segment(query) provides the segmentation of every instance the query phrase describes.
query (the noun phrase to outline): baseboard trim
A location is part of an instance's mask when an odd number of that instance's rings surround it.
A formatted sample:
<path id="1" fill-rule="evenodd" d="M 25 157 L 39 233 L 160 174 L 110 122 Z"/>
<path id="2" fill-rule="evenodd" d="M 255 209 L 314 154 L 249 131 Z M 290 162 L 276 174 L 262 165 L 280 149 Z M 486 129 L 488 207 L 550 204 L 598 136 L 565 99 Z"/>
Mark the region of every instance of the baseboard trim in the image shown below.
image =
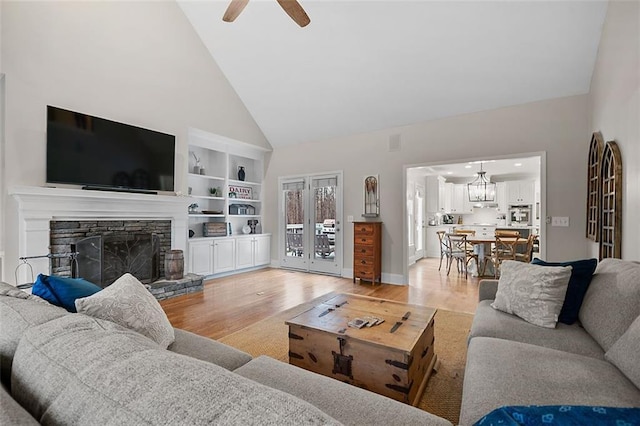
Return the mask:
<path id="1" fill-rule="evenodd" d="M 405 285 L 408 284 L 404 282 L 403 275 L 399 274 L 392 274 L 383 272 L 381 277 L 382 283 L 396 285 Z M 353 268 L 344 268 L 341 275 L 345 278 L 353 278 Z"/>

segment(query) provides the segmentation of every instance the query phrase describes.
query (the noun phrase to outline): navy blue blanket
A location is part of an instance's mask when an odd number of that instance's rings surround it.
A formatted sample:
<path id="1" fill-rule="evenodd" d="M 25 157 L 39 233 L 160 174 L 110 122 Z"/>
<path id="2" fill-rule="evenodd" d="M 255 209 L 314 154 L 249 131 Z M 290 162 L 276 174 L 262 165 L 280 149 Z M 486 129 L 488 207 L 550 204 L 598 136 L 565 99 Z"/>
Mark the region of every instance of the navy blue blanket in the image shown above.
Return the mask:
<path id="1" fill-rule="evenodd" d="M 474 426 L 514 426 L 557 425 L 578 426 L 589 425 L 640 426 L 640 408 L 599 407 L 587 406 L 506 406 L 494 410 L 476 422 Z"/>

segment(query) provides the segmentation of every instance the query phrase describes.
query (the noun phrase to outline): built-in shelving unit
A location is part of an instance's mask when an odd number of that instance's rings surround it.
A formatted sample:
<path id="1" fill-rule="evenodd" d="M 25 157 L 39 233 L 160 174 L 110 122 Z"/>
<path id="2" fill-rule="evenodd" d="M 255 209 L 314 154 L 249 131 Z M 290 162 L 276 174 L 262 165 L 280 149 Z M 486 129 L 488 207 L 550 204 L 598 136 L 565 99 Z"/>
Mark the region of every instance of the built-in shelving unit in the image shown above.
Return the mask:
<path id="1" fill-rule="evenodd" d="M 189 231 L 193 236 L 189 238 L 189 266 L 190 272 L 206 275 L 221 273 L 230 273 L 240 269 L 267 264 L 271 261 L 268 251 L 271 236 L 262 231 L 262 183 L 264 175 L 264 154 L 269 150 L 191 128 L 189 133 L 187 181 L 192 204 L 197 204 L 195 211 L 189 210 Z M 207 222 L 224 223 L 227 235 L 215 236 L 205 236 L 204 227 Z M 243 229 L 250 220 L 257 220 L 256 234 L 245 235 Z M 259 247 L 259 254 L 252 260 L 246 259 L 249 247 L 245 241 L 251 241 L 252 246 Z M 240 166 L 244 169 L 245 179 L 240 181 L 238 174 Z"/>

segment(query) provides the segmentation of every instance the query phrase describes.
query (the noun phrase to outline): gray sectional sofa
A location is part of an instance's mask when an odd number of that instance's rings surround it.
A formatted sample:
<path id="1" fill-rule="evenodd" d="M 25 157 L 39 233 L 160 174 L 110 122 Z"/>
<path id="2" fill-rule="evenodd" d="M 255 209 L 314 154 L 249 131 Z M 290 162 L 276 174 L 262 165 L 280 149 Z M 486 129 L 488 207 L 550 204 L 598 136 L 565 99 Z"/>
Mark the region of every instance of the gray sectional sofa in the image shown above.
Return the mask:
<path id="1" fill-rule="evenodd" d="M 448 425 L 452 423 L 424 411 L 320 375 L 265 357 L 252 358 L 247 354 L 212 340 L 176 328 L 174 341 L 167 350 L 142 335 L 113 323 L 81 314 L 74 314 L 43 302 L 4 283 L 0 283 L 0 418 L 3 425 L 49 424 L 54 425 L 111 425 L 164 424 L 169 425 L 226 424 L 259 425 L 354 424 L 395 424 Z"/>
<path id="2" fill-rule="evenodd" d="M 480 282 L 480 299 L 470 333 L 464 381 L 460 424 L 469 425 L 481 419 L 484 415 L 501 406 L 539 405 L 574 405 L 624 407 L 640 407 L 640 263 L 611 259 L 605 259 L 598 265 L 579 312 L 579 322 L 569 325 L 559 323 L 556 329 L 538 327 L 512 315 L 496 310 L 490 306 L 498 289 L 498 280 L 485 280 Z"/>

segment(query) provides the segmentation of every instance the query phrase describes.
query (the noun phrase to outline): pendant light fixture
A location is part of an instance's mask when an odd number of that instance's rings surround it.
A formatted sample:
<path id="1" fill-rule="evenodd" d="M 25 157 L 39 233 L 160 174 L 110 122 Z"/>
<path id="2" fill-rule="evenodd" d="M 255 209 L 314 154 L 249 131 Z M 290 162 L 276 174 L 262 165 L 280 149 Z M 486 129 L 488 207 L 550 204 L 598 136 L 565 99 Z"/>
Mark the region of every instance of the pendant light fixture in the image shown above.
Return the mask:
<path id="1" fill-rule="evenodd" d="M 477 177 L 472 182 L 467 184 L 468 188 L 469 200 L 471 202 L 491 202 L 495 201 L 496 191 L 496 184 L 489 181 L 486 176 L 486 172 L 483 171 L 482 162 L 480 162 L 481 170 L 477 173 Z"/>

